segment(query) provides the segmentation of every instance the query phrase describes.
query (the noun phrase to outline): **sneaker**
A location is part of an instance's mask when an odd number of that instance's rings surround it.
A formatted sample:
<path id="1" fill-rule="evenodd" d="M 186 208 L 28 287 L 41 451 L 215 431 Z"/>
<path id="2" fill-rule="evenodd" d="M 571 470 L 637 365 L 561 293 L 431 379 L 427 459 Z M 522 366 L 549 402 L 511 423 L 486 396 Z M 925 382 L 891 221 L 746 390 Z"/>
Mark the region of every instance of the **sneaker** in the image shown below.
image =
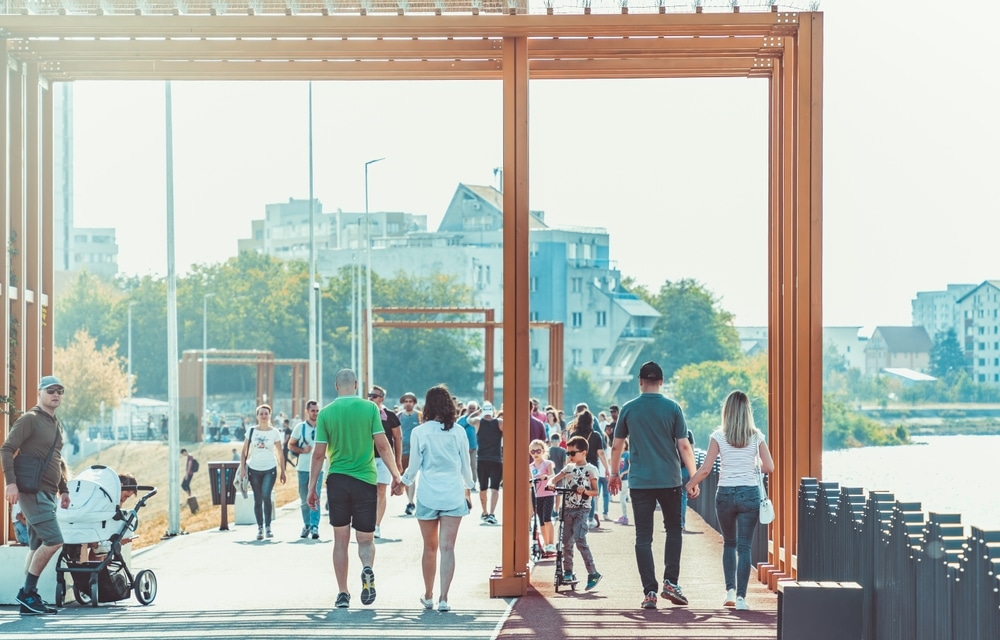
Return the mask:
<path id="1" fill-rule="evenodd" d="M 301 540 L 302 539 L 306 539 L 310 533 L 310 527 L 306 526 L 304 526 L 300 535 Z"/>
<path id="2" fill-rule="evenodd" d="M 264 539 L 264 535 L 263 528 L 259 526 L 258 531 L 256 536 L 256 540 L 260 541 Z"/>
<path id="3" fill-rule="evenodd" d="M 442 600 L 438 603 L 438 611 L 441 612 L 447 612 L 451 610 L 450 606 L 446 601 Z"/>
<path id="4" fill-rule="evenodd" d="M 681 588 L 677 585 L 668 580 L 664 580 L 663 584 L 663 588 L 660 595 L 669 600 L 676 605 L 688 605 L 688 600 L 683 594 Z"/>
<path id="5" fill-rule="evenodd" d="M 571 572 L 565 572 L 563 576 L 563 583 L 573 583 L 577 582 L 575 575 Z"/>
<path id="6" fill-rule="evenodd" d="M 378 539 L 378 538 L 382 537 L 380 535 L 380 527 L 376 526 L 374 530 L 374 538 Z"/>
<path id="7" fill-rule="evenodd" d="M 585 590 L 591 590 L 595 588 L 602 579 L 602 574 L 595 572 L 588 575 L 588 581 L 586 585 Z"/>
<path id="8" fill-rule="evenodd" d="M 270 526 L 265 527 L 265 534 L 266 538 L 273 538 L 273 533 Z"/>
<path id="9" fill-rule="evenodd" d="M 596 528 L 600 528 L 600 520 L 596 514 L 595 515 L 594 520 L 594 524 L 593 528 L 598 529 Z"/>
<path id="10" fill-rule="evenodd" d="M 727 592 L 724 603 L 723 602 L 723 607 L 734 607 L 736 603 L 736 593 L 735 589 L 729 589 Z"/>
<path id="11" fill-rule="evenodd" d="M 481 516 L 481 520 L 483 523 L 487 523 L 488 521 L 489 514 L 483 513 Z"/>
<path id="12" fill-rule="evenodd" d="M 496 525 L 499 523 L 498 522 L 494 514 L 488 514 L 485 519 L 486 524 Z"/>
<path id="13" fill-rule="evenodd" d="M 405 509 L 404 515 L 413 515 L 415 511 L 415 504 L 413 503 L 408 503 Z"/>
<path id="14" fill-rule="evenodd" d="M 615 523 L 622 525 L 627 525 L 629 524 L 629 520 L 626 516 L 622 516 L 615 520 Z"/>
<path id="15" fill-rule="evenodd" d="M 736 598 L 735 605 L 735 610 L 750 610 L 750 607 L 746 600 L 744 596 L 740 596 Z"/>
<path id="16" fill-rule="evenodd" d="M 20 613 L 24 615 L 32 615 L 53 614 L 57 613 L 57 609 L 50 607 L 42 600 L 37 591 L 27 592 L 22 588 L 18 592 L 16 596 L 16 600 L 20 605 Z"/>
<path id="17" fill-rule="evenodd" d="M 432 598 L 428 598 L 426 599 L 421 596 L 419 599 L 420 604 L 422 605 L 425 610 L 431 610 L 434 606 L 434 602 Z"/>
<path id="18" fill-rule="evenodd" d="M 544 547 L 544 553 L 548 553 L 555 554 L 556 552 L 556 546 L 553 544 L 549 544 Z"/>
<path id="19" fill-rule="evenodd" d="M 363 605 L 370 605 L 376 600 L 375 578 L 374 573 L 371 567 L 367 566 L 363 569 L 361 576 L 362 584 L 361 601 Z"/>
<path id="20" fill-rule="evenodd" d="M 657 594 L 653 591 L 649 591 L 646 595 L 644 599 L 641 604 L 641 608 L 646 609 L 657 609 Z"/>
<path id="21" fill-rule="evenodd" d="M 587 524 L 588 528 L 591 529 L 597 528 L 597 524 L 595 520 L 596 519 L 588 519 Z"/>
<path id="22" fill-rule="evenodd" d="M 319 539 L 319 535 L 318 526 L 314 526 L 310 528 L 310 533 L 313 540 L 317 540 Z"/>
<path id="23" fill-rule="evenodd" d="M 348 608 L 349 606 L 351 597 L 349 593 L 343 592 L 338 594 L 336 599 L 335 606 L 337 608 Z"/>

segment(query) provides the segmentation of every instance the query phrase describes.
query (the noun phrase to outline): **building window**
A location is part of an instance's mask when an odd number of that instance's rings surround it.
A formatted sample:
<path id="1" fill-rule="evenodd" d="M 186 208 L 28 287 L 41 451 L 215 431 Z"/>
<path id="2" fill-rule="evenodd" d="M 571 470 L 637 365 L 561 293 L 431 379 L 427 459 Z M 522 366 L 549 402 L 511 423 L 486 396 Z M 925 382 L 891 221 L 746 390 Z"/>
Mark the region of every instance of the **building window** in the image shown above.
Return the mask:
<path id="1" fill-rule="evenodd" d="M 603 357 L 604 349 L 598 349 L 596 348 L 592 350 L 592 363 L 595 365 L 599 365 L 602 361 Z"/>
<path id="2" fill-rule="evenodd" d="M 982 367 L 985 366 L 986 362 L 986 359 L 984 358 L 979 358 L 978 361 L 978 366 Z"/>
<path id="3" fill-rule="evenodd" d="M 596 314 L 596 326 L 601 327 L 605 327 L 607 324 L 607 311 L 597 311 Z"/>
<path id="4" fill-rule="evenodd" d="M 538 363 L 539 353 L 538 349 L 531 349 L 531 366 L 537 366 Z"/>
<path id="5" fill-rule="evenodd" d="M 583 277 L 575 277 L 571 279 L 571 293 L 578 293 L 582 292 L 582 287 Z"/>
<path id="6" fill-rule="evenodd" d="M 980 382 L 984 382 L 986 381 L 986 377 L 985 374 L 979 374 L 978 377 L 978 381 Z"/>
<path id="7" fill-rule="evenodd" d="M 572 365 L 574 366 L 578 366 L 582 365 L 582 353 L 583 353 L 582 349 L 571 349 Z"/>
<path id="8" fill-rule="evenodd" d="M 537 277 L 529 277 L 529 289 L 531 293 L 537 292 L 538 288 L 538 281 Z"/>
<path id="9" fill-rule="evenodd" d="M 539 320 L 539 313 L 536 311 L 533 311 L 529 312 L 529 321 L 532 322 L 538 322 Z"/>
<path id="10" fill-rule="evenodd" d="M 979 335 L 983 335 L 985 332 L 985 327 L 978 327 L 978 331 Z"/>
<path id="11" fill-rule="evenodd" d="M 539 252 L 539 244 L 536 242 L 531 242 L 529 248 L 529 256 L 537 256 Z"/>
<path id="12" fill-rule="evenodd" d="M 583 316 L 582 312 L 573 312 L 571 318 L 572 316 L 572 327 L 577 328 L 582 327 L 583 321 Z"/>
<path id="13" fill-rule="evenodd" d="M 978 350 L 985 350 L 986 348 L 986 343 L 984 342 L 978 342 L 977 345 Z"/>

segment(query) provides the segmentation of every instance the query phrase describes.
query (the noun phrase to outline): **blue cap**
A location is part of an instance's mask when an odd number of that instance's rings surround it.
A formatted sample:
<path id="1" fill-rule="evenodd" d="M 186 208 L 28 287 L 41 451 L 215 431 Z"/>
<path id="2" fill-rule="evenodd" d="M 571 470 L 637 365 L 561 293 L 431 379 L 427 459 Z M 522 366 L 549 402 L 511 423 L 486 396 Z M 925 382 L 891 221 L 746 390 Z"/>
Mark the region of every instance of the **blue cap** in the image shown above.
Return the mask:
<path id="1" fill-rule="evenodd" d="M 42 377 L 39 383 L 38 389 L 40 390 L 45 389 L 52 386 L 57 386 L 62 387 L 64 386 L 58 378 L 54 376 L 50 375 Z"/>

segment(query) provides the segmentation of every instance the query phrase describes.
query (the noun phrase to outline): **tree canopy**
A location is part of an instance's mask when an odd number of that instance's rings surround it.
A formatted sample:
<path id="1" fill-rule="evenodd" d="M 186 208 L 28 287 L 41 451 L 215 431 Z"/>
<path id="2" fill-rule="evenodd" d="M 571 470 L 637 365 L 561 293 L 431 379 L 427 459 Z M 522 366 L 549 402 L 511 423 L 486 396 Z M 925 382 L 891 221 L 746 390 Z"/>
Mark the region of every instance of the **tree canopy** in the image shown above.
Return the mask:
<path id="1" fill-rule="evenodd" d="M 954 327 L 945 331 L 936 333 L 933 344 L 930 350 L 930 375 L 941 378 L 960 371 L 967 371 L 969 363 L 960 345 Z"/>
<path id="2" fill-rule="evenodd" d="M 96 339 L 88 334 L 86 330 L 79 329 L 67 347 L 56 347 L 53 354 L 54 367 L 67 391 L 59 407 L 59 419 L 71 430 L 100 417 L 102 402 L 108 412 L 116 408 L 128 393 L 128 383 L 124 360 L 118 356 L 116 344 L 98 348 Z"/>

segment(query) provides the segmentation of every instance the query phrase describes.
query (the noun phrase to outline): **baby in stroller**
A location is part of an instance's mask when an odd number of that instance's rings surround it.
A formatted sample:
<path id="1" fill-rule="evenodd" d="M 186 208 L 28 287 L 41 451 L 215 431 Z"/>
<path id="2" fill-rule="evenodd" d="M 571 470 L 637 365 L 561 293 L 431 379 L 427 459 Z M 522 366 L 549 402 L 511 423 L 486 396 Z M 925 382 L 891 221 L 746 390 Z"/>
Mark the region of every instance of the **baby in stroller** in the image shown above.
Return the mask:
<path id="1" fill-rule="evenodd" d="M 138 523 L 137 511 L 157 492 L 154 487 L 138 486 L 132 474 L 118 474 L 106 466 L 93 465 L 68 482 L 71 501 L 68 509 L 60 509 L 57 513 L 65 542 L 57 562 L 56 604 L 61 607 L 66 595 L 65 573 L 72 573 L 74 597 L 78 603 L 96 606 L 100 602 L 114 602 L 128 598 L 133 588 L 138 601 L 144 605 L 152 602 L 156 593 L 156 578 L 151 571 L 145 570 L 133 575 L 130 568 L 130 543 Z M 123 510 L 120 505 L 140 491 L 148 491 L 131 510 Z"/>

